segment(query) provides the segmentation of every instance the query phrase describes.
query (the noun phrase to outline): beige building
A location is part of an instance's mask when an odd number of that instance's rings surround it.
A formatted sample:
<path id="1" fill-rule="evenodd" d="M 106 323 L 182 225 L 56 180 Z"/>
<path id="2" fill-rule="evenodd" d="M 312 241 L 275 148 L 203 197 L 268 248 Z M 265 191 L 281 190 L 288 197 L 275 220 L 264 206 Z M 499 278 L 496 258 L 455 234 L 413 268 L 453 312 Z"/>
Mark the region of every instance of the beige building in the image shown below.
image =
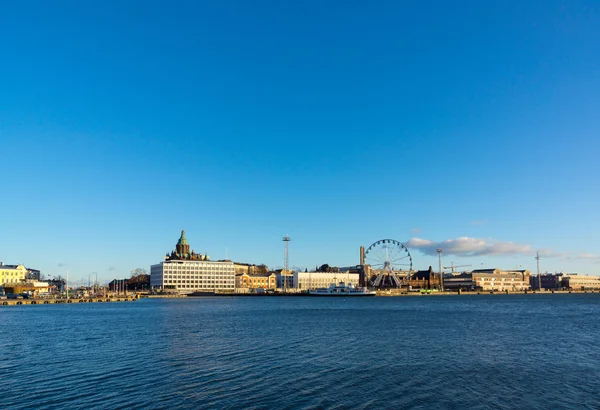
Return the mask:
<path id="1" fill-rule="evenodd" d="M 593 276 L 574 274 L 564 274 L 562 278 L 562 285 L 564 288 L 576 290 L 596 289 L 600 289 L 600 276 Z"/>
<path id="2" fill-rule="evenodd" d="M 23 265 L 5 265 L 0 262 L 0 286 L 7 285 L 15 284 L 26 280 L 27 270 Z"/>
<path id="3" fill-rule="evenodd" d="M 469 290 L 496 291 L 522 291 L 530 289 L 530 271 L 524 270 L 505 271 L 498 269 L 481 269 L 455 276 L 444 278 L 444 288 L 448 290 L 454 290 L 458 289 Z"/>

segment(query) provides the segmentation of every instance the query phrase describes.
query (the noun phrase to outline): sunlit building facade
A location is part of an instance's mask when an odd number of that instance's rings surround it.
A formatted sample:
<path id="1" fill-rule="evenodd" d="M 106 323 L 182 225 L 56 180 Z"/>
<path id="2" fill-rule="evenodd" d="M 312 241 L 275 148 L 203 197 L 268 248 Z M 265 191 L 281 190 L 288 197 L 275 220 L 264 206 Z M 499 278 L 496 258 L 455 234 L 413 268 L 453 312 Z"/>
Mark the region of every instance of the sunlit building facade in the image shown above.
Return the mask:
<path id="1" fill-rule="evenodd" d="M 27 270 L 23 265 L 5 265 L 0 262 L 0 286 L 7 285 L 15 284 L 26 280 Z"/>

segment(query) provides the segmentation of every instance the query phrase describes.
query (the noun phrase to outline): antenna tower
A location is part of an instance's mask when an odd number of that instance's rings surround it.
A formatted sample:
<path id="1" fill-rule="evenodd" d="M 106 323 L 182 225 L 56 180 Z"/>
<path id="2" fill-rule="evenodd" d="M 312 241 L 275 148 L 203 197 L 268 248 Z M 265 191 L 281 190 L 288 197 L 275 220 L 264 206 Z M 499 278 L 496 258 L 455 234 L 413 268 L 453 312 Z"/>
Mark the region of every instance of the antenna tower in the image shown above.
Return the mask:
<path id="1" fill-rule="evenodd" d="M 285 236 L 284 236 L 282 240 L 283 240 L 285 244 L 284 249 L 284 271 L 282 275 L 284 291 L 285 290 L 287 289 L 287 278 L 289 263 L 289 256 L 288 252 L 289 242 L 292 239 L 287 235 Z"/>
<path id="2" fill-rule="evenodd" d="M 443 279 L 442 262 L 442 254 L 443 250 L 441 249 L 436 249 L 437 254 L 438 252 L 439 260 L 439 265 L 440 285 L 440 289 L 443 293 L 444 289 Z"/>
<path id="3" fill-rule="evenodd" d="M 539 251 L 536 252 L 536 256 L 535 258 L 537 262 L 537 272 L 538 286 L 538 290 L 540 290 L 542 289 L 541 285 L 540 268 L 540 261 L 541 257 L 539 255 Z"/>

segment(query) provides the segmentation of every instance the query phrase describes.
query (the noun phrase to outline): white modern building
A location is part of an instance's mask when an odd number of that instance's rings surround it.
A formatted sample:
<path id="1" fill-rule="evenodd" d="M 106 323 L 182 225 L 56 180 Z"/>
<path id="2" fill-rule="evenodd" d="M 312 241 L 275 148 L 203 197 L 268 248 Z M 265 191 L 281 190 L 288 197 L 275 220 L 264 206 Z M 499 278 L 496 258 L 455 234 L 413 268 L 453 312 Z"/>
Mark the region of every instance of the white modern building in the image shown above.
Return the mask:
<path id="1" fill-rule="evenodd" d="M 289 271 L 287 272 L 283 271 L 276 273 L 276 285 L 278 289 L 295 289 L 297 283 L 295 280 L 295 274 Z"/>
<path id="2" fill-rule="evenodd" d="M 347 284 L 352 284 L 355 286 L 359 286 L 359 273 L 351 273 L 347 271 L 345 272 L 294 272 L 294 277 L 293 281 L 299 290 L 323 288 L 329 287 L 329 285 L 333 283 L 338 284 L 339 282 L 343 282 Z"/>
<path id="3" fill-rule="evenodd" d="M 209 255 L 203 255 L 190 250 L 190 246 L 182 229 L 180 240 L 176 244 L 176 250 L 166 255 L 165 261 L 151 266 L 150 284 L 152 289 L 159 290 L 168 290 L 183 294 L 187 294 L 195 292 L 234 291 L 235 285 L 235 269 L 233 261 L 210 261 Z"/>
<path id="4" fill-rule="evenodd" d="M 229 261 L 218 262 L 206 261 L 168 260 L 151 266 L 151 288 L 156 289 L 173 290 L 184 294 L 196 292 L 220 291 L 224 290 L 233 291 L 235 287 L 235 271 L 233 262 Z"/>

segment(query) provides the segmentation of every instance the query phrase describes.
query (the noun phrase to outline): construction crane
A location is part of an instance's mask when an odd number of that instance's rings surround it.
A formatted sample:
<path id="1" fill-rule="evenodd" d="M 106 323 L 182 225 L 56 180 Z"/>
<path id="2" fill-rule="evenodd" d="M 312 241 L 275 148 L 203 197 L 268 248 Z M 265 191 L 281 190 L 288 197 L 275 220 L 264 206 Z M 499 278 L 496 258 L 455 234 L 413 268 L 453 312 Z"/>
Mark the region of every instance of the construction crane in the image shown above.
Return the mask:
<path id="1" fill-rule="evenodd" d="M 455 271 L 454 270 L 455 268 L 464 267 L 472 266 L 471 264 L 465 265 L 454 265 L 453 261 L 451 264 L 451 266 L 445 267 L 442 268 L 447 269 L 451 269 L 451 273 L 454 274 Z"/>

